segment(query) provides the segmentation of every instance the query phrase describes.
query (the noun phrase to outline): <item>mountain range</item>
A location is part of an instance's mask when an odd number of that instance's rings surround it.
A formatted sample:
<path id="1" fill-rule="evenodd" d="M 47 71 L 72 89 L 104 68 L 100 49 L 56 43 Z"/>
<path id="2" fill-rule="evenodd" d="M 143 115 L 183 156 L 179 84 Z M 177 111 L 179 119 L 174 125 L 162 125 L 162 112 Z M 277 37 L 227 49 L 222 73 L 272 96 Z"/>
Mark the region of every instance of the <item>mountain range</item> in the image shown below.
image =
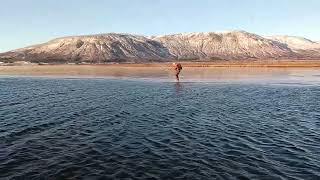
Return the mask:
<path id="1" fill-rule="evenodd" d="M 124 62 L 128 63 L 151 62 L 182 61 L 204 61 L 227 60 L 246 60 L 250 59 L 255 60 L 264 59 L 320 59 L 320 43 L 302 37 L 290 36 L 263 36 L 243 31 L 226 31 L 223 32 L 180 33 L 178 34 L 155 36 L 144 36 L 128 34 L 113 33 L 79 36 L 71 36 L 54 39 L 45 43 L 14 50 L 0 54 L 0 61 L 16 61 L 21 60 L 33 62 L 62 63 L 99 63 Z"/>

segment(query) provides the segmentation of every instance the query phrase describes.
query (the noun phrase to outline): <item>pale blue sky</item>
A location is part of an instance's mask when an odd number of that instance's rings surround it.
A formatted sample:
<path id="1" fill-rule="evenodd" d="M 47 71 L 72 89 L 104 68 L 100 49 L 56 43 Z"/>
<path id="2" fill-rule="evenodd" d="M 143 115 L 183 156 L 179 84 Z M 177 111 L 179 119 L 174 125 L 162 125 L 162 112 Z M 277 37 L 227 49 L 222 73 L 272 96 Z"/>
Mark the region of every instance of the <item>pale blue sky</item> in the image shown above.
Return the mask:
<path id="1" fill-rule="evenodd" d="M 284 34 L 302 36 L 315 40 L 320 40 L 320 0 L 0 0 L 0 52 L 22 47 L 33 44 L 44 42 L 57 37 L 70 35 L 115 32 L 122 32 L 146 35 L 154 35 L 175 33 L 182 32 L 195 32 L 218 31 L 240 29 L 255 33 L 268 35 L 277 34 Z"/>

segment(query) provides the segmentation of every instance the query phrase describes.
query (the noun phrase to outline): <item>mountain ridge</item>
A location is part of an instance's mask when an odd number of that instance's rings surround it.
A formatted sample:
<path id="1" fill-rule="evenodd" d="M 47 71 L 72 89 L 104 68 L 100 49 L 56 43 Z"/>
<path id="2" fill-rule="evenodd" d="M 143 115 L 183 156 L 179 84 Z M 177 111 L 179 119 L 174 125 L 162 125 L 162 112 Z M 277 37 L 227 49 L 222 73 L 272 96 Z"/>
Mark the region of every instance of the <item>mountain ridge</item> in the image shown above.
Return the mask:
<path id="1" fill-rule="evenodd" d="M 232 31 L 212 32 L 202 32 L 180 33 L 167 35 L 149 36 L 137 35 L 125 33 L 108 33 L 87 35 L 69 36 L 56 38 L 44 43 L 25 47 L 3 53 L 0 53 L 0 61 L 11 61 L 22 60 L 34 62 L 38 62 L 83 63 L 83 62 L 92 63 L 126 62 L 134 63 L 137 62 L 152 62 L 156 61 L 160 62 L 181 60 L 185 61 L 200 60 L 206 61 L 223 60 L 240 60 L 251 59 L 255 60 L 264 59 L 320 59 L 320 43 L 302 37 L 292 36 L 263 36 L 241 30 L 230 30 Z"/>

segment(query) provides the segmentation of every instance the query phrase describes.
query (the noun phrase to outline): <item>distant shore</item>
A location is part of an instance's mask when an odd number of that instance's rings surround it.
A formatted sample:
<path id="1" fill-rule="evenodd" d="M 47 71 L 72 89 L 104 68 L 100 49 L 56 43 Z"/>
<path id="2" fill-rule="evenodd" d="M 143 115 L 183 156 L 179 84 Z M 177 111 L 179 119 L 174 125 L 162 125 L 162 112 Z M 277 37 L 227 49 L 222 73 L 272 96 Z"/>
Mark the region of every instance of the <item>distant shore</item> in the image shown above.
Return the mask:
<path id="1" fill-rule="evenodd" d="M 226 61 L 220 60 L 222 61 L 206 62 L 179 62 L 185 67 L 270 67 L 275 68 L 277 67 L 282 68 L 299 67 L 303 68 L 314 67 L 320 67 L 320 60 L 258 60 L 254 61 L 250 60 Z M 132 64 L 134 63 L 118 64 L 95 64 L 98 65 L 116 66 L 131 67 L 157 67 L 166 65 L 169 66 L 173 63 L 171 62 L 166 62 L 162 63 L 140 63 Z"/>
<path id="2" fill-rule="evenodd" d="M 320 75 L 320 60 L 318 61 L 234 61 L 227 62 L 225 61 L 217 62 L 182 62 L 183 68 L 180 80 L 185 81 L 236 81 L 249 80 L 247 81 L 257 80 L 274 81 L 278 79 L 283 79 L 284 82 L 295 80 L 304 81 L 319 79 Z M 171 63 L 117 64 L 84 64 L 80 65 L 72 64 L 44 65 L 37 65 L 31 64 L 4 66 L 0 66 L 0 76 L 23 76 L 52 77 L 83 77 L 96 78 L 105 77 L 126 79 L 135 78 L 145 78 L 155 80 L 164 79 L 170 81 L 175 81 L 174 70 L 173 71 Z"/>
<path id="3" fill-rule="evenodd" d="M 281 68 L 300 67 L 298 68 L 320 67 L 320 59 L 318 60 L 234 60 L 228 61 L 224 60 L 212 61 L 194 61 L 186 62 L 176 61 L 181 63 L 185 67 L 261 67 L 265 68 L 270 67 L 274 68 L 278 67 Z M 12 63 L 1 63 L 0 66 L 58 66 L 71 66 L 75 65 L 82 66 L 103 66 L 126 67 L 157 67 L 170 66 L 173 62 L 162 62 L 140 63 L 109 63 L 95 64 L 85 63 L 81 64 L 71 63 L 62 64 L 56 63 L 32 63 L 24 61 L 19 61 Z"/>

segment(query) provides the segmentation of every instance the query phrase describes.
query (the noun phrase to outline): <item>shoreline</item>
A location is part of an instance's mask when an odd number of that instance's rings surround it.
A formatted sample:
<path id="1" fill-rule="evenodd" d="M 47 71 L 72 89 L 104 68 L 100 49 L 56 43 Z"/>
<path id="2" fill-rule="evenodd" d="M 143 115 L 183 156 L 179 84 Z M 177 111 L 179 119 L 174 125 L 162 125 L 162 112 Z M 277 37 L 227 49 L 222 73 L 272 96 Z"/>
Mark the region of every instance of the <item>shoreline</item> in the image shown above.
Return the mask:
<path id="1" fill-rule="evenodd" d="M 256 61 L 250 60 L 234 60 L 228 61 L 222 60 L 220 61 L 191 61 L 193 62 L 187 61 L 175 61 L 181 63 L 185 67 L 238 67 L 269 68 L 315 68 L 320 67 L 320 60 L 254 60 Z M 170 67 L 173 62 L 161 62 L 139 63 L 116 63 L 94 64 L 77 64 L 73 63 L 59 64 L 60 63 L 54 64 L 55 63 L 49 64 L 43 64 L 23 62 L 18 62 L 16 63 L 6 63 L 0 64 L 0 67 L 5 67 L 28 66 L 95 66 L 118 67 L 161 67 L 166 66 Z"/>
<path id="2" fill-rule="evenodd" d="M 176 79 L 170 62 L 153 64 L 114 64 L 78 65 L 70 65 L 66 64 L 52 65 L 31 65 L 9 66 L 0 66 L 0 77 L 11 76 L 22 76 L 53 77 L 70 77 L 111 78 L 115 78 L 126 79 L 130 78 L 145 79 L 151 79 L 155 80 L 159 79 L 173 81 Z M 276 81 L 281 79 L 284 81 L 297 81 L 301 82 L 312 81 L 319 81 L 320 73 L 320 66 L 304 66 L 298 65 L 293 66 L 287 63 L 280 66 L 276 64 L 272 66 L 239 66 L 239 64 L 226 66 L 223 64 L 220 66 L 210 63 L 192 63 L 183 63 L 183 69 L 180 75 L 180 79 L 184 82 L 191 81 L 206 81 L 210 82 L 231 81 Z"/>

